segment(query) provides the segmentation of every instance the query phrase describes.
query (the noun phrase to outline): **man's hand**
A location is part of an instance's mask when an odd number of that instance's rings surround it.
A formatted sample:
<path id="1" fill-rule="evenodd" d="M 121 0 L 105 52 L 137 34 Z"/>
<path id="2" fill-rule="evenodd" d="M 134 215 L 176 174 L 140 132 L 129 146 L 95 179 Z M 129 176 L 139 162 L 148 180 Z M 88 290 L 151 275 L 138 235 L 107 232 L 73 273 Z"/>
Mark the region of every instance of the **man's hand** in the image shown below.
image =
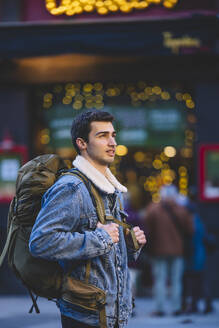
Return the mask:
<path id="1" fill-rule="evenodd" d="M 140 246 L 144 246 L 146 243 L 146 237 L 144 231 L 139 228 L 140 227 L 136 226 L 133 229 L 133 230 L 135 234 L 135 236 Z"/>
<path id="2" fill-rule="evenodd" d="M 97 228 L 101 228 L 105 230 L 110 236 L 113 242 L 114 243 L 118 243 L 119 241 L 119 225 L 115 223 L 112 223 L 104 225 L 99 222 L 98 221 Z"/>
<path id="3" fill-rule="evenodd" d="M 146 243 L 146 238 L 144 232 L 138 226 L 134 226 L 136 227 L 133 227 L 132 232 L 134 232 L 135 237 L 138 243 L 139 247 L 143 247 Z M 136 247 L 134 242 L 133 239 L 131 232 L 129 229 L 126 229 L 125 239 L 126 239 L 127 246 L 132 249 L 135 249 L 136 251 Z"/>

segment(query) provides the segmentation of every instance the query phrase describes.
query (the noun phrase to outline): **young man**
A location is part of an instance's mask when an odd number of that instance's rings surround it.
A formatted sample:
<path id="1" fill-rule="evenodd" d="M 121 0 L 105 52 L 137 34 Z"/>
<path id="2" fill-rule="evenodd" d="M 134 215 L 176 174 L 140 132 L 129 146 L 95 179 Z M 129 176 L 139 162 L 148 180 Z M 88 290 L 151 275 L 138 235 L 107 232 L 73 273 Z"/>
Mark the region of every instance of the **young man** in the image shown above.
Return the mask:
<path id="1" fill-rule="evenodd" d="M 132 302 L 128 264 L 128 257 L 136 259 L 139 252 L 126 245 L 131 245 L 131 233 L 124 234 L 123 227 L 112 221 L 107 224 L 99 223 L 96 209 L 85 183 L 77 176 L 68 174 L 61 177 L 44 195 L 41 210 L 34 225 L 29 244 L 32 255 L 59 262 L 65 273 L 69 273 L 74 281 L 78 282 L 77 290 L 86 281 L 88 288 L 96 288 L 100 293 L 104 292 L 104 300 L 102 310 L 94 310 L 87 306 L 91 299 L 91 294 L 77 296 L 78 302 L 71 302 L 70 298 L 64 296 L 57 301 L 61 313 L 62 327 L 67 328 L 99 327 L 104 328 L 124 327 L 132 310 Z M 104 205 L 106 216 L 115 218 L 120 221 L 124 220 L 126 213 L 121 209 L 122 193 L 127 191 L 112 174 L 108 167 L 113 162 L 115 155 L 116 143 L 115 139 L 116 133 L 112 124 L 113 118 L 109 113 L 98 111 L 89 111 L 79 115 L 74 119 L 71 131 L 73 144 L 79 154 L 73 162 L 74 167 L 80 171 L 97 189 Z M 133 231 L 140 248 L 146 243 L 144 232 L 138 227 L 134 227 Z M 84 304 L 80 297 L 88 298 Z M 71 296 L 75 296 L 74 291 Z"/>

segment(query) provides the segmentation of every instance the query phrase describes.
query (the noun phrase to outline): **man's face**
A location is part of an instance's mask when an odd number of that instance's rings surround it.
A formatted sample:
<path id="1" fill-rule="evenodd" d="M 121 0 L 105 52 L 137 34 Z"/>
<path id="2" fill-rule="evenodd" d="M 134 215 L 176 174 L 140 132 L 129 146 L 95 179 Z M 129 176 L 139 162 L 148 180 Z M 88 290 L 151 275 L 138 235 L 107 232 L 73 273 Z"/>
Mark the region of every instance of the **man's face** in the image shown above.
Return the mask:
<path id="1" fill-rule="evenodd" d="M 115 140 L 116 134 L 113 126 L 111 122 L 97 122 L 95 121 L 91 123 L 91 130 L 88 137 L 88 141 L 86 144 L 86 155 L 87 159 L 91 161 L 96 167 L 101 166 L 106 167 L 114 161 L 116 146 L 117 145 Z"/>

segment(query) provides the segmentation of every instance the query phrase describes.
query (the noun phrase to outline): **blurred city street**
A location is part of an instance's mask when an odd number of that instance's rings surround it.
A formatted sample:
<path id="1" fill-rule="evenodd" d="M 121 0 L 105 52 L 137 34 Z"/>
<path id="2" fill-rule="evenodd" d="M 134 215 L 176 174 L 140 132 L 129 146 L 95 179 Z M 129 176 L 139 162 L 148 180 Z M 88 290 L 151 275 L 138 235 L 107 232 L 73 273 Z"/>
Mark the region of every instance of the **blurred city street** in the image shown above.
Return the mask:
<path id="1" fill-rule="evenodd" d="M 29 296 L 0 296 L 0 328 L 60 328 L 59 313 L 54 303 L 41 298 L 38 303 L 41 313 L 39 314 L 30 314 L 28 313 L 31 303 Z M 214 312 L 207 315 L 200 314 L 192 315 L 185 315 L 174 317 L 169 314 L 162 318 L 155 318 L 150 316 L 150 314 L 153 310 L 153 301 L 149 298 L 137 298 L 136 303 L 136 315 L 132 318 L 130 320 L 127 328 L 154 328 L 171 327 L 178 328 L 185 324 L 189 327 L 212 328 L 219 328 L 219 300 L 214 301 Z"/>

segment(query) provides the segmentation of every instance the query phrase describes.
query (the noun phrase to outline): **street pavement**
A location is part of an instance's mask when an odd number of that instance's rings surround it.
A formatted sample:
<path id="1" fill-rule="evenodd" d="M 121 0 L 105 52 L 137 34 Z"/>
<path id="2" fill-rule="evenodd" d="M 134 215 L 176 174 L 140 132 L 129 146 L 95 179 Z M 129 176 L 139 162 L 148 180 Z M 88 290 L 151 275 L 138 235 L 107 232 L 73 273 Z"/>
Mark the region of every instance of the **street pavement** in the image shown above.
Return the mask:
<path id="1" fill-rule="evenodd" d="M 38 303 L 41 313 L 39 314 L 29 314 L 28 311 L 32 304 L 29 296 L 12 296 L 8 295 L 4 296 L 0 295 L 0 328 L 59 328 L 61 327 L 58 310 L 53 302 L 40 298 Z M 170 312 L 168 312 L 169 306 L 167 302 L 167 315 L 162 318 L 154 318 L 149 315 L 153 310 L 153 301 L 149 298 L 145 298 L 141 297 L 136 299 L 136 307 L 135 309 L 136 315 L 130 319 L 127 328 L 164 328 L 168 327 L 179 328 L 184 324 L 189 328 L 212 328 L 219 328 L 219 299 L 214 301 L 214 312 L 207 315 L 200 314 L 192 315 L 184 315 L 176 317 L 171 316 Z M 202 303 L 200 303 L 200 309 L 203 307 Z"/>

